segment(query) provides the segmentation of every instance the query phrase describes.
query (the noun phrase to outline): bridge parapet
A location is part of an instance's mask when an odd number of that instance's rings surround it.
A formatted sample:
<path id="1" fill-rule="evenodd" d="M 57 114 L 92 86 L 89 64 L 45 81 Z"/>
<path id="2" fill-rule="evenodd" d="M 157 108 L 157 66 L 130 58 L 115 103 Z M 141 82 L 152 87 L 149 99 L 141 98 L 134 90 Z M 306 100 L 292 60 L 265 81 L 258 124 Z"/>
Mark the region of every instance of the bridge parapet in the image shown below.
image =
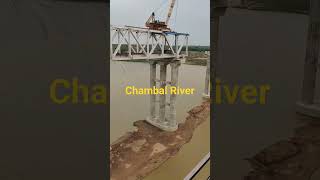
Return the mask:
<path id="1" fill-rule="evenodd" d="M 185 33 L 167 32 L 152 30 L 145 28 L 128 26 L 122 27 L 111 26 L 110 33 L 111 31 L 110 50 L 110 56 L 111 60 L 142 60 L 163 59 L 174 58 L 178 60 L 188 56 L 188 40 L 189 34 Z"/>

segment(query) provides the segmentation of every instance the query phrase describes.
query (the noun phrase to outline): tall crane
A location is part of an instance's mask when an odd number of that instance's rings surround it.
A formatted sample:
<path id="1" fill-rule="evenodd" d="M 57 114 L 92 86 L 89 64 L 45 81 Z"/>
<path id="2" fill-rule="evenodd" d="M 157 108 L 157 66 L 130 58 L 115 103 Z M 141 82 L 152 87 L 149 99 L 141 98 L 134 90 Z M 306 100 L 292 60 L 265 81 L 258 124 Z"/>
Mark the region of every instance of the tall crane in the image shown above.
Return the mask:
<path id="1" fill-rule="evenodd" d="M 167 17 L 165 22 L 163 21 L 156 20 L 154 11 L 151 15 L 145 24 L 147 28 L 154 30 L 167 31 L 171 31 L 171 30 L 168 26 L 169 21 L 173 11 L 176 0 L 171 0 L 171 1 L 168 12 Z"/>

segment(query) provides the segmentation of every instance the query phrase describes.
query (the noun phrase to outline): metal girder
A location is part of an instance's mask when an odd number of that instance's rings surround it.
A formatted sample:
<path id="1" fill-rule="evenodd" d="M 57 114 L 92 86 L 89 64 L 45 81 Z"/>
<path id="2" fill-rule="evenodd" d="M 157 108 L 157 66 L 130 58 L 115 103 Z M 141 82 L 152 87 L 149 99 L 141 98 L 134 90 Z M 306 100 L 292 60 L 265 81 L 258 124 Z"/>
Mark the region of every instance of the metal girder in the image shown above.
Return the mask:
<path id="1" fill-rule="evenodd" d="M 150 59 L 173 58 L 182 58 L 188 55 L 188 38 L 189 34 L 185 33 L 165 32 L 143 28 L 129 26 L 121 27 L 111 26 L 110 29 L 111 31 L 110 46 L 111 60 L 122 60 L 143 59 L 152 60 Z M 184 46 L 186 50 L 182 52 Z M 178 38 L 183 37 L 185 38 Z M 175 48 L 172 47 L 175 46 Z"/>

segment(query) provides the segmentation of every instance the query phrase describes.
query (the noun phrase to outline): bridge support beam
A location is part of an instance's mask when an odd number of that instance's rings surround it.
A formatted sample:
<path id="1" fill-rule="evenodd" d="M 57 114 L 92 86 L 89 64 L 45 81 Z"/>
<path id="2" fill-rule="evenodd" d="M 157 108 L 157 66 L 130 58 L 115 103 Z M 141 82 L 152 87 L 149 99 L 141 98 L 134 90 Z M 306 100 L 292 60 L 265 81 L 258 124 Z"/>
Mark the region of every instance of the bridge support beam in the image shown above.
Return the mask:
<path id="1" fill-rule="evenodd" d="M 177 130 L 178 126 L 176 119 L 176 107 L 175 109 L 176 101 L 176 94 L 171 94 L 167 87 L 169 85 L 172 87 L 176 87 L 178 83 L 178 79 L 179 69 L 181 62 L 175 59 L 171 59 L 164 61 L 155 60 L 150 62 L 150 88 L 157 87 L 157 82 L 159 82 L 159 89 L 162 89 L 168 94 L 150 95 L 150 111 L 149 115 L 146 120 L 149 123 L 165 131 L 173 131 Z M 170 81 L 167 81 L 167 67 L 170 63 L 171 69 L 171 77 Z M 157 72 L 157 65 L 161 66 L 160 67 L 160 80 L 156 79 L 157 75 L 156 70 Z M 156 101 L 157 95 L 159 98 L 158 109 Z M 167 96 L 170 100 L 170 103 L 167 103 Z"/>

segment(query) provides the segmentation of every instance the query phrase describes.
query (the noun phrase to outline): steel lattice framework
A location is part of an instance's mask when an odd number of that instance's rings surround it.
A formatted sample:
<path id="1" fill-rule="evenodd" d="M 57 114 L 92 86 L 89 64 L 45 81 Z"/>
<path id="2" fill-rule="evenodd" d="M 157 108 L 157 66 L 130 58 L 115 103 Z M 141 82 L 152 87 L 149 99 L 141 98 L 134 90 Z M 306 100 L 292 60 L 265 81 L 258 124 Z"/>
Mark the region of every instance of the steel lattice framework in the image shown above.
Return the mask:
<path id="1" fill-rule="evenodd" d="M 179 59 L 183 58 L 188 55 L 188 40 L 189 34 L 185 33 L 167 32 L 152 30 L 145 28 L 133 27 L 129 26 L 121 27 L 111 26 L 110 47 L 110 55 L 111 60 L 144 60 L 161 59 L 172 58 Z"/>

